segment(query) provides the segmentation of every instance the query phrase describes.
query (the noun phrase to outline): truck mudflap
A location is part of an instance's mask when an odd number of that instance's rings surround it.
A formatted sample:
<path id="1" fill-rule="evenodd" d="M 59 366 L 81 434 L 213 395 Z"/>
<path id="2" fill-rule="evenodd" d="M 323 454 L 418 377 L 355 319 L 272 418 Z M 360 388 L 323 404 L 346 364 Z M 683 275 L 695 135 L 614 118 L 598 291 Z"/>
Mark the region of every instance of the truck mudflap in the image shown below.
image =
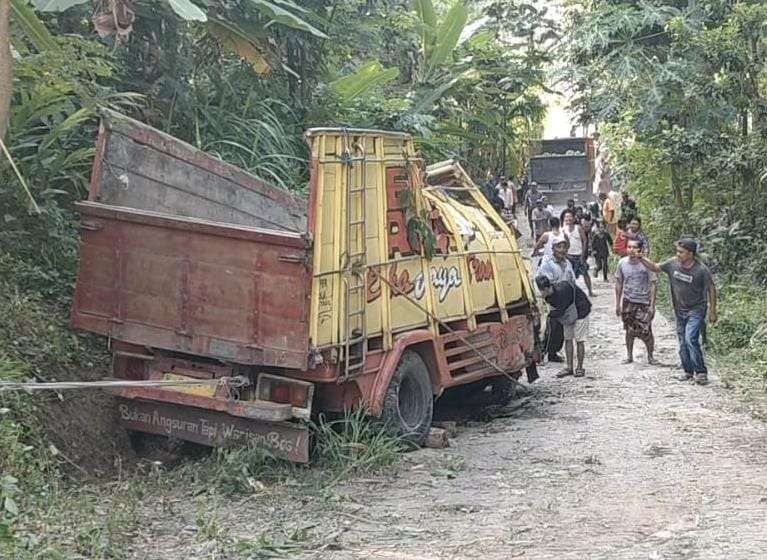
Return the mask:
<path id="1" fill-rule="evenodd" d="M 205 445 L 218 447 L 248 445 L 263 449 L 276 457 L 299 463 L 309 463 L 309 432 L 306 426 L 300 423 L 286 422 L 271 422 L 236 416 L 223 412 L 186 405 L 135 398 L 117 397 L 118 405 L 118 414 L 121 422 L 127 429 L 172 437 Z"/>

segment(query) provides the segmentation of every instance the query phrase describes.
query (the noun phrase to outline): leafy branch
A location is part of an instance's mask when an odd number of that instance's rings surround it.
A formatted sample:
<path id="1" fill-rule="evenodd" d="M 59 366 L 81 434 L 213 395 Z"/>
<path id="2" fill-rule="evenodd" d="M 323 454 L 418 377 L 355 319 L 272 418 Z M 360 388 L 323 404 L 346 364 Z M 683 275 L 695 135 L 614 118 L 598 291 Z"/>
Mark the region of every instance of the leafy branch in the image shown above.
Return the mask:
<path id="1" fill-rule="evenodd" d="M 430 225 L 429 214 L 427 210 L 422 210 L 419 212 L 416 206 L 414 192 L 409 189 L 404 189 L 397 193 L 398 200 L 405 213 L 407 234 L 408 241 L 412 247 L 417 248 L 427 259 L 431 259 L 435 255 L 437 244 L 437 239 Z"/>

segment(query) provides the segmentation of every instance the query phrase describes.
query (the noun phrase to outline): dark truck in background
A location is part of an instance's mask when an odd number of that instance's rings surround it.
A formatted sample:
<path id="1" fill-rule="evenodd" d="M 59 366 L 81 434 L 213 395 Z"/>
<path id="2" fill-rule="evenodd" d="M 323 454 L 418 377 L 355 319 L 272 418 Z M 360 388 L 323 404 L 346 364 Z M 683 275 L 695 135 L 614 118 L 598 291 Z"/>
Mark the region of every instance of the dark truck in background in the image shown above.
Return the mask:
<path id="1" fill-rule="evenodd" d="M 581 202 L 591 201 L 594 197 L 592 190 L 595 170 L 595 150 L 592 138 L 570 138 L 545 139 L 533 145 L 528 167 L 529 180 L 538 184 L 540 190 L 553 205 L 564 205 L 567 199 L 574 198 Z"/>

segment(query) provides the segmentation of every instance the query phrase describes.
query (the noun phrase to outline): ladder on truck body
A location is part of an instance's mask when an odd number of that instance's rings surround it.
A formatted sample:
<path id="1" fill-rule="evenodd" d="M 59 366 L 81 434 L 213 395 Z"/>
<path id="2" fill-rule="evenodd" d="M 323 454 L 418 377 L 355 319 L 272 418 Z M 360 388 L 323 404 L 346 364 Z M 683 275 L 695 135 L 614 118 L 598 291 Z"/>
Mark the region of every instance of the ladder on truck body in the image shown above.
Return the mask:
<path id="1" fill-rule="evenodd" d="M 366 167 L 364 148 L 356 144 L 351 148 L 357 148 L 362 155 L 354 156 L 349 146 L 347 136 L 342 162 L 346 167 L 346 210 L 345 214 L 346 254 L 343 280 L 344 292 L 344 323 L 341 343 L 344 349 L 344 363 L 343 374 L 338 381 L 345 381 L 361 374 L 364 368 L 367 348 L 366 323 L 366 236 L 365 217 Z M 355 163 L 361 165 L 358 184 Z"/>

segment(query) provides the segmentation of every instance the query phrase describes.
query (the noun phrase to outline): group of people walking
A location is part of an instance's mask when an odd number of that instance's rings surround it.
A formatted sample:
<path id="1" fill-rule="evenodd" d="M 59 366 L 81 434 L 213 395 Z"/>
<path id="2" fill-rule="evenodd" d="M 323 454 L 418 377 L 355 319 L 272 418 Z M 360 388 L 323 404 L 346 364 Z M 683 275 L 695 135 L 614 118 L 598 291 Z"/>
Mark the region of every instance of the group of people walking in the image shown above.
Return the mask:
<path id="1" fill-rule="evenodd" d="M 708 375 L 700 340 L 706 317 L 713 323 L 717 321 L 716 292 L 711 272 L 698 257 L 698 244 L 692 239 L 680 239 L 676 245 L 676 256 L 659 264 L 649 259 L 650 239 L 643 230 L 636 204 L 626 192 L 618 203 L 605 195 L 600 196 L 601 202 L 578 208 L 572 199 L 558 217 L 553 215 L 553 209 L 548 209 L 533 184 L 525 199 L 534 239 L 533 257 L 541 255 L 535 278 L 538 289 L 550 308 L 543 342 L 549 362 L 566 362 L 556 377 L 585 376 L 585 358 L 591 308 L 590 297 L 594 296 L 588 257 L 593 256 L 595 267 L 594 277 L 608 281 L 608 260 L 611 251 L 619 257 L 614 278 L 615 313 L 622 321 L 625 332 L 626 357 L 623 363 L 633 363 L 635 340 L 640 340 L 646 348 L 648 363 L 658 365 L 654 356 L 655 344 L 652 326 L 656 311 L 658 273 L 665 273 L 669 278 L 672 302 L 675 312 L 682 374 L 680 380 L 694 379 L 697 384 L 707 384 Z M 575 282 L 582 276 L 588 296 Z M 565 350 L 565 358 L 558 355 L 563 345 Z"/>
<path id="2" fill-rule="evenodd" d="M 483 191 L 504 220 L 519 234 L 516 224 L 517 209 L 522 205 L 533 239 L 533 258 L 540 255 L 535 282 L 549 309 L 544 337 L 545 354 L 550 362 L 565 362 L 557 377 L 585 375 L 585 358 L 591 308 L 590 297 L 594 297 L 589 258 L 593 257 L 594 267 L 593 277 L 608 282 L 610 253 L 619 257 L 614 276 L 615 314 L 621 319 L 625 332 L 626 364 L 634 362 L 634 346 L 637 339 L 645 345 L 648 363 L 657 365 L 652 325 L 656 312 L 658 273 L 668 275 L 675 318 L 682 374 L 678 378 L 704 384 L 708 383 L 708 372 L 700 340 L 707 319 L 713 324 L 717 319 L 717 295 L 711 271 L 698 257 L 698 244 L 694 239 L 682 238 L 676 244 L 676 256 L 661 263 L 650 260 L 650 239 L 644 231 L 636 203 L 628 192 L 617 193 L 612 190 L 600 193 L 597 201 L 580 207 L 572 198 L 558 215 L 535 183 L 528 183 L 524 177 L 518 181 L 497 177 L 486 182 Z M 586 293 L 576 284 L 582 276 Z M 564 345 L 564 359 L 559 353 Z"/>

